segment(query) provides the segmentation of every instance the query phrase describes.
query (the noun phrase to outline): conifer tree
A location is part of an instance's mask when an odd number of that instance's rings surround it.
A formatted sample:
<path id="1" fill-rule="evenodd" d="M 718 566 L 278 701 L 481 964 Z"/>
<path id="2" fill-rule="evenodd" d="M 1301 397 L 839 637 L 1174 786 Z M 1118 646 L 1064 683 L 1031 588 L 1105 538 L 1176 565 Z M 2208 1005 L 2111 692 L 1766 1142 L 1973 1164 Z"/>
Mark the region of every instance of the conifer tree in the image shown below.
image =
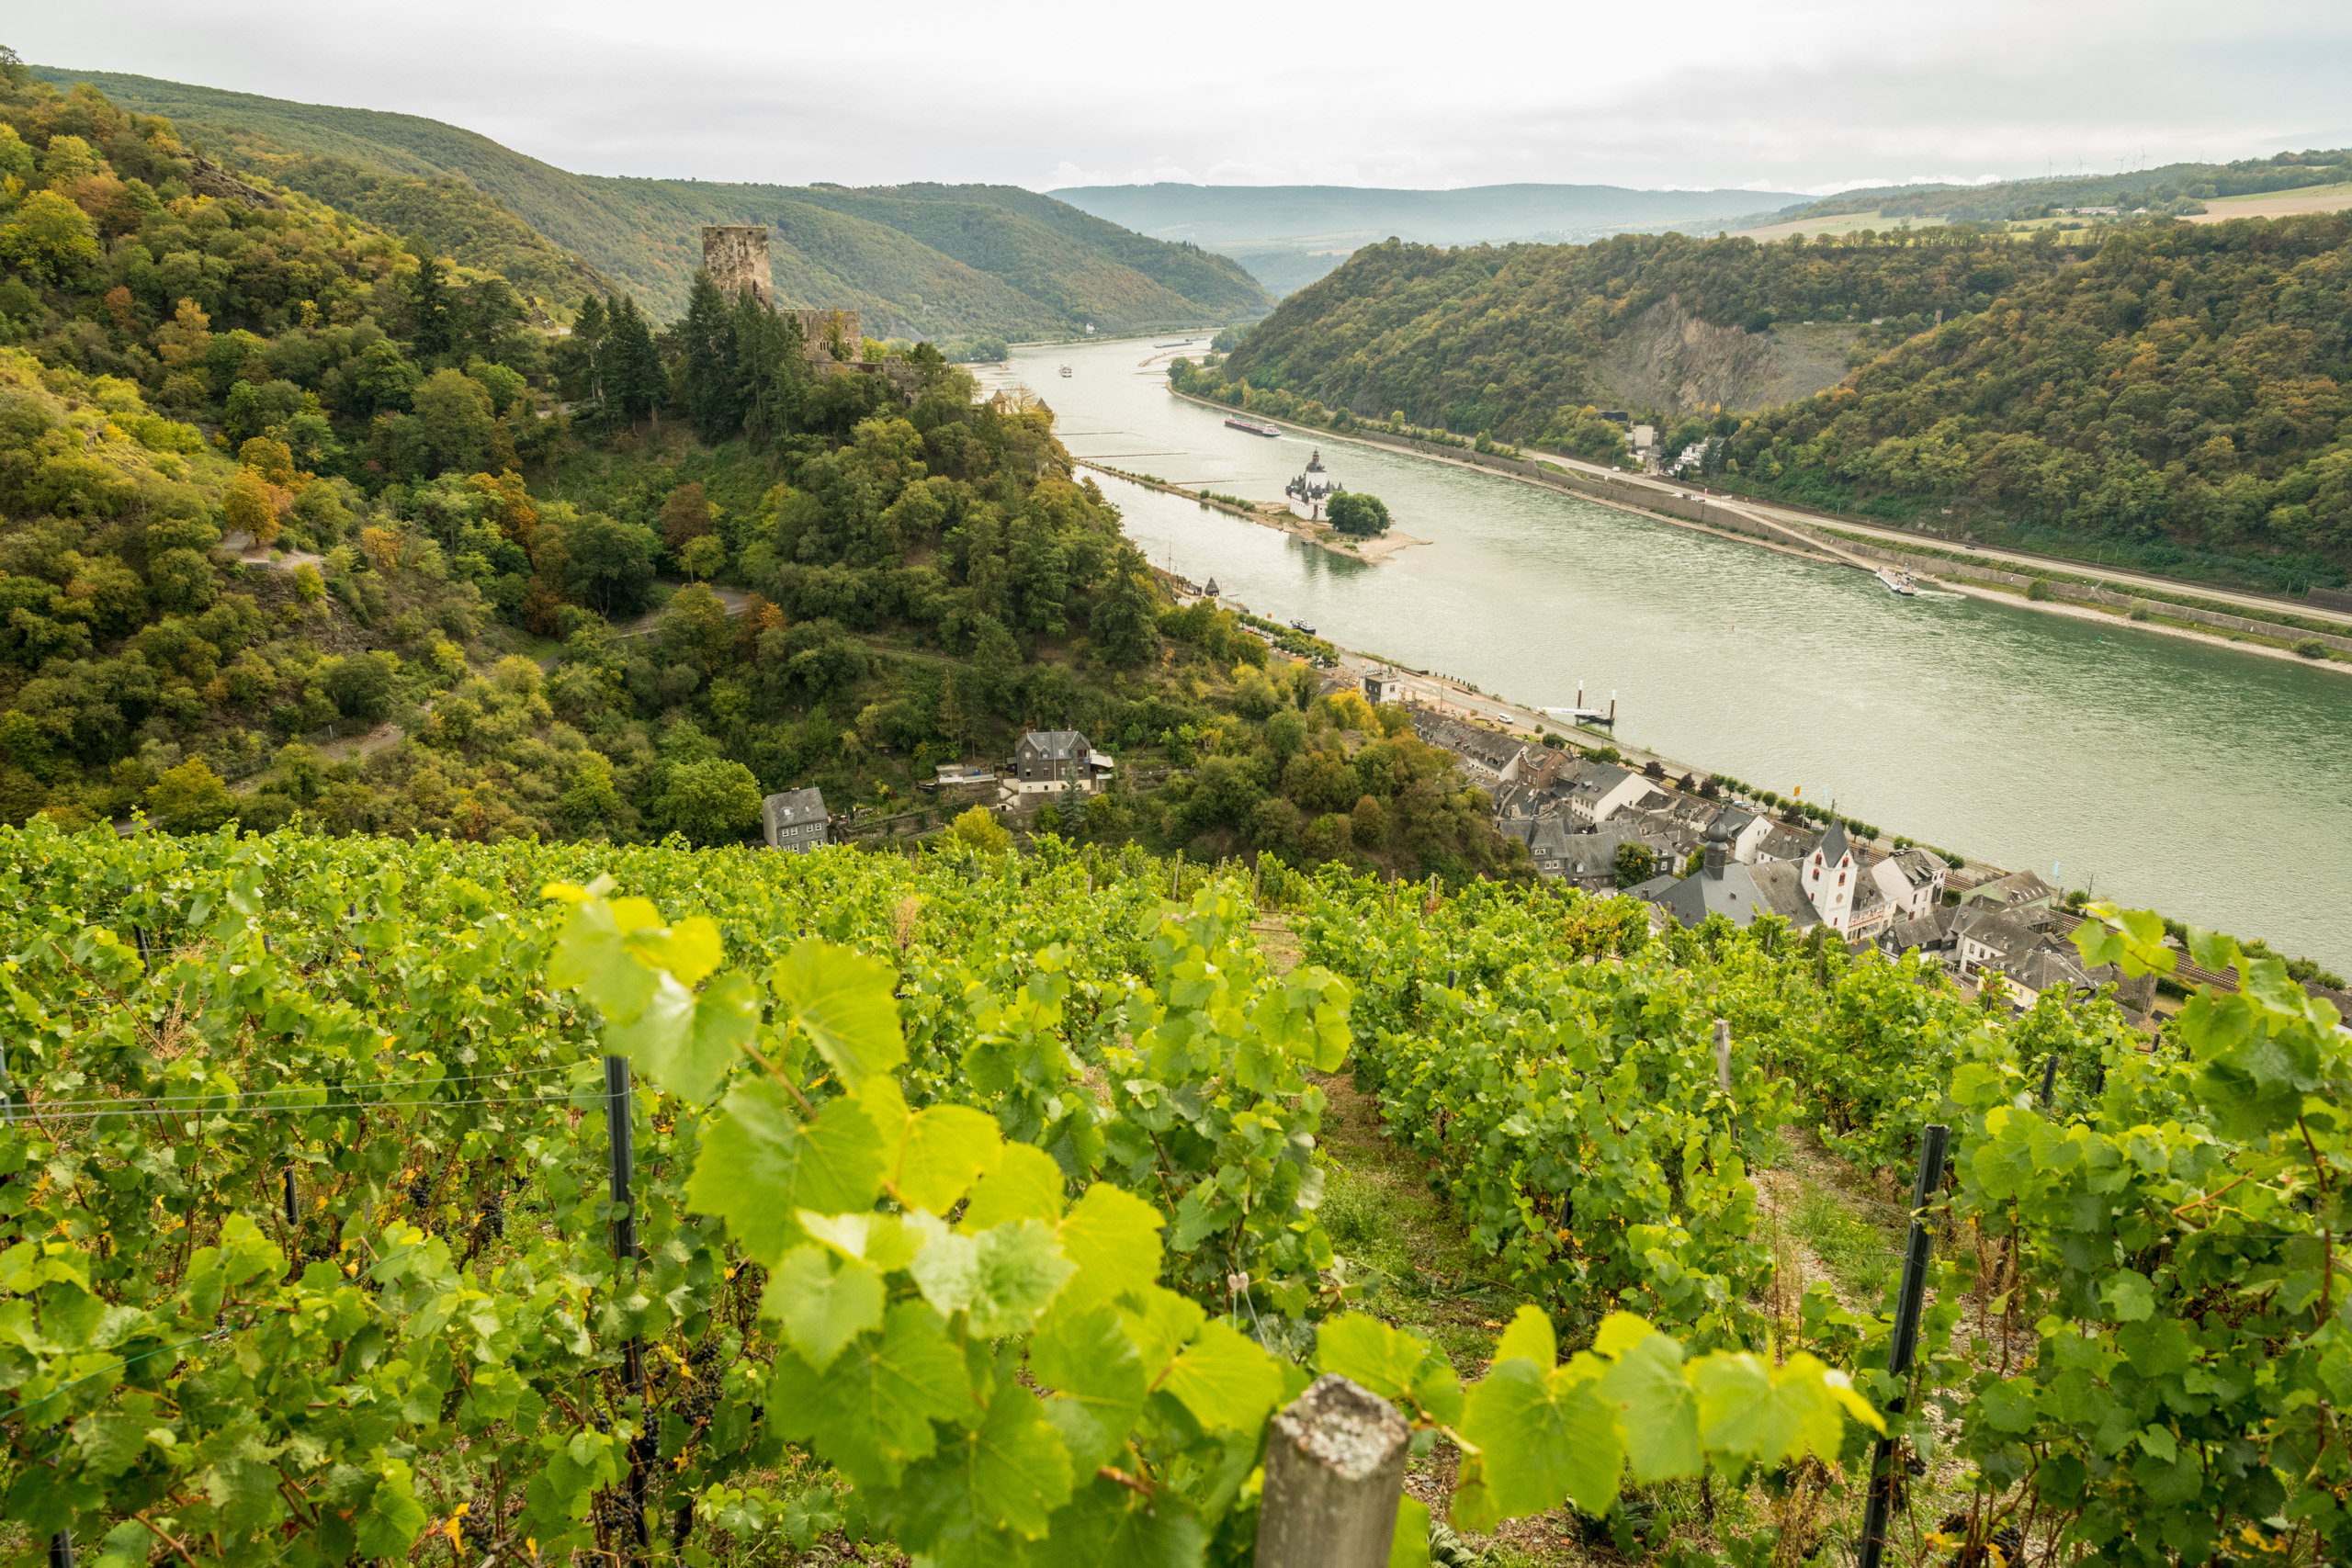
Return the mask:
<path id="1" fill-rule="evenodd" d="M 654 411 L 669 396 L 667 378 L 653 343 L 650 327 L 630 297 L 625 295 L 612 310 L 606 354 L 605 393 L 612 409 L 623 422 L 632 422 Z"/>
<path id="2" fill-rule="evenodd" d="M 412 342 L 415 358 L 427 364 L 447 357 L 453 348 L 456 325 L 452 299 L 439 263 L 428 246 L 417 247 L 419 266 L 411 289 Z"/>
<path id="3" fill-rule="evenodd" d="M 777 313 L 747 292 L 738 299 L 733 316 L 743 432 L 755 449 L 763 449 L 801 425 L 809 376 L 797 315 Z"/>
<path id="4" fill-rule="evenodd" d="M 714 445 L 734 434 L 742 425 L 742 389 L 736 330 L 737 317 L 707 271 L 697 273 L 690 290 L 687 312 L 676 333 L 682 341 L 686 398 L 700 439 Z"/>
<path id="5" fill-rule="evenodd" d="M 605 367 L 604 349 L 609 328 L 608 315 L 601 297 L 592 293 L 583 299 L 575 319 L 570 340 L 577 346 L 584 370 L 584 386 L 581 389 L 586 400 L 601 407 L 605 400 L 604 374 Z"/>

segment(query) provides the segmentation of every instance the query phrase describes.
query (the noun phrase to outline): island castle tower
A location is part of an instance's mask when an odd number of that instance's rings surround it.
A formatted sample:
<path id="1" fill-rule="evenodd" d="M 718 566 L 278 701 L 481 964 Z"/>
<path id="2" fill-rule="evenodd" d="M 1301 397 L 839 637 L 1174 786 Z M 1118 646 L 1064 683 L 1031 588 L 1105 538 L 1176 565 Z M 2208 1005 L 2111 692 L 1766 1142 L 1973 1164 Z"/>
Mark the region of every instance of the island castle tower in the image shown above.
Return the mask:
<path id="1" fill-rule="evenodd" d="M 704 265 L 726 299 L 732 302 L 748 288 L 762 305 L 775 304 L 768 231 L 765 226 L 706 226 L 701 230 Z"/>

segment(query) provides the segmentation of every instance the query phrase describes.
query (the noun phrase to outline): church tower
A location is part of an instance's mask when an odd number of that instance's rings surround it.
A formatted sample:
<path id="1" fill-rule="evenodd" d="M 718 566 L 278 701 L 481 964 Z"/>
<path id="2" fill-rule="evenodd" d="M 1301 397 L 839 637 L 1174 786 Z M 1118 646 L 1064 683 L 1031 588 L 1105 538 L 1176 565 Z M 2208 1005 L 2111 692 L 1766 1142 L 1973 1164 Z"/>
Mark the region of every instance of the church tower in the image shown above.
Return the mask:
<path id="1" fill-rule="evenodd" d="M 1822 920 L 1842 935 L 1850 928 L 1860 864 L 1841 823 L 1834 821 L 1813 852 L 1804 859 L 1804 889 Z"/>

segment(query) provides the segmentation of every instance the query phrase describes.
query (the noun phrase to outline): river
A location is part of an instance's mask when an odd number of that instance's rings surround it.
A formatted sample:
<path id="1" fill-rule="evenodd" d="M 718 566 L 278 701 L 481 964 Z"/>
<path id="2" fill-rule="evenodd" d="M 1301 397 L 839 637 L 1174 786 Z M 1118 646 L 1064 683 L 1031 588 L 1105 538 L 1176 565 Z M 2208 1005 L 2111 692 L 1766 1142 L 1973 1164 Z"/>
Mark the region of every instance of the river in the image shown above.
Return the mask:
<path id="1" fill-rule="evenodd" d="M 2285 660 L 1960 595 L 1896 599 L 1869 576 L 1639 518 L 1569 495 L 1363 445 L 1328 443 L 1322 457 L 1342 484 L 1383 498 L 1401 531 L 1429 541 L 1375 567 L 1344 559 L 1294 537 L 1140 486 L 1096 476 L 1148 558 L 1272 617 L 1306 619 L 1336 643 L 1467 681 L 1509 701 L 1548 707 L 1616 696 L 1625 739 L 1676 761 L 1837 805 L 1844 813 L 1960 853 L 2056 880 L 2352 970 L 2352 677 Z M 1292 432 L 1273 440 L 1224 428 L 1221 415 L 1164 390 L 1165 350 L 1127 341 L 1018 351 L 1010 370 L 1055 409 L 1060 435 L 1075 456 L 1253 500 L 1276 500 L 1318 443 Z"/>

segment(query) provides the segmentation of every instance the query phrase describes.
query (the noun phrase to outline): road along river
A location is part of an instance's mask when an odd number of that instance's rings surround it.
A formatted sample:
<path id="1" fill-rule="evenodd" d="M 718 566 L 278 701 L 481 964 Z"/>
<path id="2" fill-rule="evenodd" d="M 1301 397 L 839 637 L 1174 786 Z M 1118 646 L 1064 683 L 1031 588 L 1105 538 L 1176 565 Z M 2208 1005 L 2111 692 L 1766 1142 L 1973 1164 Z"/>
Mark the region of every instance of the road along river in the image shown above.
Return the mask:
<path id="1" fill-rule="evenodd" d="M 1383 498 L 1400 529 L 1431 542 L 1368 567 L 1279 532 L 1111 477 L 1097 477 L 1148 558 L 1274 618 L 1303 618 L 1333 641 L 1464 680 L 1518 703 L 1554 707 L 1617 695 L 1623 738 L 1646 749 L 1786 794 L 1793 787 L 1884 829 L 2060 881 L 2352 969 L 2352 679 L 2291 662 L 1959 596 L 1897 599 L 1868 575 L 1690 531 L 1497 476 L 1352 444 L 1323 444 L 1323 459 L 1342 484 Z M 1011 372 L 1048 402 L 1072 454 L 1187 486 L 1272 502 L 1318 444 L 1295 432 L 1271 439 L 1224 427 L 1223 416 L 1165 391 L 1166 350 L 1127 341 L 1020 351 Z"/>

